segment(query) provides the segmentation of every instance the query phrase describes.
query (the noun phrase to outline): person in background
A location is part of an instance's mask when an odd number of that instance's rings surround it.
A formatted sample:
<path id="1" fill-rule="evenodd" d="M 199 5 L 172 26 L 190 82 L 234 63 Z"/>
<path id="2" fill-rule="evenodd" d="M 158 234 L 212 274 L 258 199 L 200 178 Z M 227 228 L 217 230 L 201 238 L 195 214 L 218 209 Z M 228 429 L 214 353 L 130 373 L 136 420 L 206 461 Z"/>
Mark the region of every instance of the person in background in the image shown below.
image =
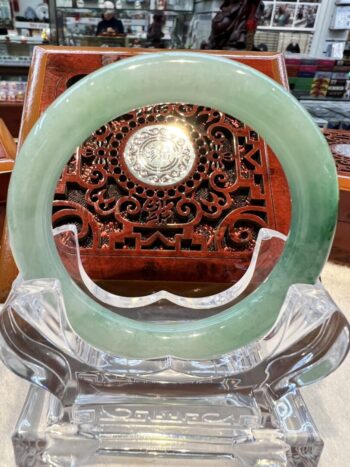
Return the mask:
<path id="1" fill-rule="evenodd" d="M 164 34 L 162 31 L 162 29 L 165 23 L 166 18 L 161 14 L 154 14 L 152 24 L 149 26 L 147 34 L 147 39 L 150 43 L 151 46 L 157 48 L 164 48 L 163 40 Z"/>
<path id="2" fill-rule="evenodd" d="M 116 18 L 115 9 L 113 2 L 109 1 L 105 1 L 103 5 L 104 5 L 104 11 L 102 15 L 102 20 L 98 23 L 97 28 L 96 35 L 109 34 L 124 34 L 124 27 L 122 21 Z"/>

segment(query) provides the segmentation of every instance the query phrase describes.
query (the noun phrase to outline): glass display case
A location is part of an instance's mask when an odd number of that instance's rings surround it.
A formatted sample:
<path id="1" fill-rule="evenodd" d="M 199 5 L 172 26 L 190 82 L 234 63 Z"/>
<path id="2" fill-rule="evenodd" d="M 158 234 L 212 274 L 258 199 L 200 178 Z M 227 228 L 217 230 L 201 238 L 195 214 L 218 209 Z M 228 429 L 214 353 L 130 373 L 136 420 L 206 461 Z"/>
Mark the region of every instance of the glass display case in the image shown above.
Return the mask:
<path id="1" fill-rule="evenodd" d="M 31 57 L 35 42 L 23 42 L 19 37 L 12 36 L 10 40 L 7 36 L 0 36 L 0 118 L 4 119 L 8 128 L 13 136 L 17 137 L 19 129 L 28 74 Z"/>
<path id="2" fill-rule="evenodd" d="M 285 1 L 276 0 L 265 2 L 259 6 L 256 12 L 257 28 L 255 40 L 256 46 L 263 45 L 261 50 L 276 51 L 284 52 L 289 45 L 297 43 L 302 53 L 308 53 L 310 48 L 314 32 L 320 17 L 321 7 L 321 0 L 311 0 L 305 3 L 300 0 L 294 1 Z M 210 35 L 212 18 L 221 10 L 223 0 L 196 0 L 194 8 L 194 12 L 187 44 L 192 48 L 199 48 L 204 40 L 205 42 Z"/>
<path id="3" fill-rule="evenodd" d="M 0 37 L 0 118 L 4 118 L 13 135 L 18 136 L 25 85 L 33 50 L 36 45 L 45 44 L 76 46 L 161 48 L 162 49 L 199 49 L 209 38 L 213 19 L 222 6 L 222 0 L 115 0 L 111 2 L 116 20 L 122 23 L 122 29 L 119 33 L 108 31 L 97 31 L 107 5 L 101 0 L 49 0 L 48 5 L 35 0 L 1 0 Z M 305 3 L 301 0 L 293 2 L 272 0 L 265 3 L 263 8 L 257 12 L 258 25 L 254 38 L 255 47 L 260 50 L 284 52 L 297 44 L 301 53 L 308 58 L 324 16 L 324 0 L 313 0 Z M 287 61 L 291 89 L 298 98 L 305 97 L 314 99 L 312 85 L 319 71 L 323 73 L 320 77 L 324 79 L 324 71 L 329 75 L 329 69 L 317 68 L 316 74 L 309 63 L 301 63 L 300 67 Z M 325 98 L 330 101 L 348 98 L 350 82 L 348 78 L 349 68 L 343 69 L 331 76 Z M 287 19 L 282 19 L 281 8 L 285 10 Z M 294 52 L 290 58 L 298 56 Z M 323 85 L 322 92 L 326 89 Z"/>
<path id="4" fill-rule="evenodd" d="M 99 25 L 103 20 L 104 4 L 99 4 L 95 1 L 80 3 L 80 7 L 73 1 L 58 0 L 57 4 L 54 0 L 50 10 L 51 30 L 51 41 L 59 45 L 129 47 L 184 48 L 188 29 L 192 15 L 193 7 L 193 0 L 171 0 L 166 2 L 162 0 L 152 0 L 138 1 L 118 0 L 115 4 L 115 18 L 123 24 L 118 32 L 100 30 Z M 158 26 L 158 34 L 152 34 L 152 29 L 154 25 Z"/>
<path id="5" fill-rule="evenodd" d="M 17 137 L 18 135 L 29 68 L 34 47 L 37 45 L 48 43 L 49 39 L 49 9 L 47 5 L 39 0 L 0 0 L 0 118 L 4 119 L 8 128 L 11 132 L 12 136 Z"/>

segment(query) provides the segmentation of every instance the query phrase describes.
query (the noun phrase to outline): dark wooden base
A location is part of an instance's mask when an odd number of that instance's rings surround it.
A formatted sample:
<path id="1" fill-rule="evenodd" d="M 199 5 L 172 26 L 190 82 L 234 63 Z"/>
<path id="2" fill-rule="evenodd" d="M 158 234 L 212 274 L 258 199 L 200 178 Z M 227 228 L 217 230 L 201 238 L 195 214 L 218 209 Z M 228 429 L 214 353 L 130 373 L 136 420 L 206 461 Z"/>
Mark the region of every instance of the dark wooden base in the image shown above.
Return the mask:
<path id="1" fill-rule="evenodd" d="M 13 138 L 17 138 L 19 134 L 20 125 L 23 111 L 23 102 L 0 102 L 0 117 L 5 123 Z"/>

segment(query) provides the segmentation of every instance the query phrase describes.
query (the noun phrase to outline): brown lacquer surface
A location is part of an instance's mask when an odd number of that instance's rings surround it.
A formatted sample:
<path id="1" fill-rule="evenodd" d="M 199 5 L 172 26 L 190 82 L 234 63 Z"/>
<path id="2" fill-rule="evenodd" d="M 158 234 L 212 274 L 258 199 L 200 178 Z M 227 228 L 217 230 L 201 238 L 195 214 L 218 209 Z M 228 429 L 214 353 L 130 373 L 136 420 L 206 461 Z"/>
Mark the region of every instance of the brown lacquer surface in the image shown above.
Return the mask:
<path id="1" fill-rule="evenodd" d="M 0 119 L 0 238 L 1 242 L 0 247 L 0 303 L 5 299 L 14 278 L 17 273 L 12 259 L 7 236 L 8 234 L 5 225 L 6 203 L 8 187 L 11 173 L 14 165 L 14 161 L 16 153 L 16 144 L 12 137 L 3 120 Z"/>
<path id="2" fill-rule="evenodd" d="M 345 264 L 350 264 L 350 157 L 345 155 L 350 153 L 350 131 L 330 130 L 326 129 L 324 133 L 335 160 L 337 168 L 340 191 L 339 207 L 338 222 L 330 258 L 335 261 Z"/>
<path id="3" fill-rule="evenodd" d="M 73 82 L 85 75 L 92 72 L 105 65 L 132 56 L 148 53 L 155 53 L 155 49 L 132 49 L 122 48 L 118 49 L 108 48 L 82 48 L 46 46 L 44 47 L 36 47 L 29 75 L 28 87 L 21 127 L 21 142 L 28 133 L 42 112 Z M 288 80 L 283 58 L 281 54 L 270 53 L 206 51 L 207 53 L 236 60 L 254 68 L 274 79 L 285 87 L 288 88 Z"/>
<path id="4" fill-rule="evenodd" d="M 107 124 L 86 141 L 67 165 L 56 191 L 53 221 L 55 226 L 75 222 L 80 233 L 80 245 L 86 261 L 90 259 L 89 272 L 93 277 L 108 279 L 138 279 L 144 275 L 157 281 L 163 278 L 213 282 L 234 282 L 240 277 L 250 259 L 259 229 L 265 226 L 285 231 L 288 223 L 275 215 L 274 203 L 275 197 L 271 171 L 278 172 L 280 168 L 275 158 L 268 152 L 264 142 L 257 134 L 234 118 L 211 109 L 190 105 L 170 104 L 135 110 Z M 139 180 L 129 171 L 123 156 L 128 139 L 142 128 L 152 130 L 155 125 L 175 125 L 191 135 L 196 155 L 194 166 L 186 178 L 174 185 L 152 186 Z"/>
<path id="5" fill-rule="evenodd" d="M 350 151 L 350 131 L 325 129 L 324 133 L 333 155 L 337 168 L 339 184 L 341 190 L 346 190 L 350 191 L 350 157 L 344 155 L 344 150 L 346 149 L 348 155 Z"/>
<path id="6" fill-rule="evenodd" d="M 262 226 L 288 233 L 290 218 L 290 199 L 285 177 L 277 159 L 257 134 L 234 117 L 223 114 L 217 110 L 194 106 L 189 103 L 160 104 L 151 108 L 135 109 L 100 128 L 77 150 L 66 167 L 58 184 L 54 201 L 53 224 L 60 225 L 73 222 L 77 225 L 83 263 L 89 275 L 97 281 L 121 279 L 182 281 L 228 283 L 237 281 L 244 273 L 250 261 L 258 231 Z M 154 50 L 126 49 L 87 49 L 40 47 L 35 52 L 25 104 L 20 137 L 21 144 L 39 116 L 65 89 L 89 73 L 111 62 Z M 173 122 L 185 128 L 192 137 L 195 150 L 195 163 L 187 177 L 173 186 L 161 187 L 150 186 L 135 179 L 126 166 L 123 156 L 124 147 L 131 135 L 140 128 Z M 280 55 L 231 52 L 211 52 L 250 65 L 287 87 L 287 80 L 283 61 Z"/>
<path id="7" fill-rule="evenodd" d="M 16 145 L 12 137 L 3 120 L 0 119 L 0 239 L 1 237 L 4 223 L 5 215 L 5 207 L 7 195 L 8 186 L 11 172 L 13 167 L 16 153 Z"/>

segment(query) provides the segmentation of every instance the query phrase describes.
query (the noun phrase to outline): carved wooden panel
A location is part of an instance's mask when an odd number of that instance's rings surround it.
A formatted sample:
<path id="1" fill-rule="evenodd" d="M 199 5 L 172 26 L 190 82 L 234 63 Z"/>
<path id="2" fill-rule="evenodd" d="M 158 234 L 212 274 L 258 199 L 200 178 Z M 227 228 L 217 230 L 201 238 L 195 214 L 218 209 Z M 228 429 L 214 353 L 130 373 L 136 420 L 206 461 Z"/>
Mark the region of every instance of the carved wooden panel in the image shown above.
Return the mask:
<path id="1" fill-rule="evenodd" d="M 324 130 L 324 134 L 326 138 L 331 150 L 337 166 L 337 171 L 339 175 L 350 176 L 350 131 L 338 130 Z"/>
<path id="2" fill-rule="evenodd" d="M 337 227 L 330 256 L 330 258 L 334 261 L 344 264 L 350 265 L 350 244 L 349 240 L 350 236 L 350 131 L 326 129 L 324 133 L 333 155 L 337 168 L 340 191 L 338 218 Z"/>
<path id="3" fill-rule="evenodd" d="M 168 257 L 181 260 L 181 269 L 191 271 L 192 267 L 185 262 L 189 258 L 193 264 L 194 258 L 224 260 L 249 260 L 260 228 L 265 227 L 276 228 L 267 154 L 265 143 L 256 133 L 234 118 L 212 109 L 182 104 L 166 104 L 135 110 L 109 123 L 97 131 L 82 145 L 66 167 L 56 191 L 54 206 L 54 226 L 75 222 L 80 232 L 80 246 L 83 253 L 109 257 L 103 276 L 108 277 L 111 271 L 110 257 L 128 256 L 142 258 L 148 263 L 148 272 L 158 280 L 164 272 L 172 279 L 179 274 L 166 268 Z M 169 157 L 169 167 L 153 180 L 145 169 L 141 178 L 127 166 L 126 154 L 128 143 L 141 132 L 143 140 L 134 143 L 139 149 L 155 152 L 147 154 L 149 167 L 153 162 L 159 168 L 158 156 Z M 182 144 L 179 154 L 170 146 L 168 155 L 160 145 L 173 143 L 172 127 L 183 132 L 193 146 L 194 161 L 187 175 L 174 184 L 167 178 L 177 175 L 175 161 L 177 154 L 182 162 L 186 153 Z M 114 269 L 113 275 L 133 277 L 137 278 L 139 263 L 132 274 L 133 264 L 129 262 L 128 271 Z M 216 263 L 211 273 L 202 272 L 203 280 L 213 280 L 214 274 L 220 274 L 220 264 Z M 227 280 L 234 280 L 236 273 L 234 269 L 232 274 L 226 272 Z"/>
<path id="4" fill-rule="evenodd" d="M 56 190 L 53 218 L 55 226 L 74 221 L 78 227 L 80 245 L 83 263 L 89 275 L 95 279 L 143 279 L 203 282 L 234 282 L 242 276 L 248 266 L 259 228 L 266 226 L 288 233 L 290 218 L 290 202 L 287 184 L 277 159 L 257 134 L 233 117 L 214 110 L 186 104 L 174 104 L 134 110 L 99 129 L 86 141 L 68 163 Z M 35 50 L 20 137 L 20 144 L 39 116 L 65 89 L 85 75 L 108 63 L 151 50 L 129 49 L 85 49 L 40 47 Z M 133 136 L 138 141 L 152 136 L 137 134 L 142 128 L 147 132 L 175 122 L 190 138 L 194 153 L 192 162 L 177 180 L 152 180 L 152 174 L 138 174 L 124 155 L 128 145 L 132 148 Z M 287 87 L 287 80 L 282 57 L 278 54 L 262 54 L 231 52 L 212 52 L 250 65 Z M 152 144 L 148 144 L 146 152 L 152 159 Z M 165 163 L 159 160 L 151 163 L 158 165 Z M 174 162 L 170 156 L 169 165 Z"/>

